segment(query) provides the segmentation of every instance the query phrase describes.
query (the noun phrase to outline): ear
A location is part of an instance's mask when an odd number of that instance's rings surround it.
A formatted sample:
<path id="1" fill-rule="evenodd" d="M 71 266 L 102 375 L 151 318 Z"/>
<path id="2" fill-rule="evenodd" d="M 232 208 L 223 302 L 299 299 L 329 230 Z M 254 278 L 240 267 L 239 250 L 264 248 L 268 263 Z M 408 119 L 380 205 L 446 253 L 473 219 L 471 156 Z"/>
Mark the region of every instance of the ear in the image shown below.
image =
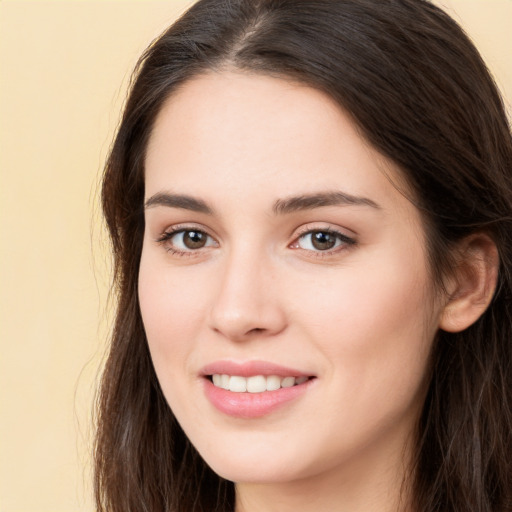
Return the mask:
<path id="1" fill-rule="evenodd" d="M 472 235 L 461 241 L 458 248 L 457 257 L 458 264 L 453 277 L 447 286 L 448 296 L 447 302 L 441 313 L 439 328 L 449 332 L 459 332 L 470 326 L 484 313 L 492 299 L 497 285 L 499 262 L 498 251 L 494 242 L 487 234 L 481 233 Z"/>

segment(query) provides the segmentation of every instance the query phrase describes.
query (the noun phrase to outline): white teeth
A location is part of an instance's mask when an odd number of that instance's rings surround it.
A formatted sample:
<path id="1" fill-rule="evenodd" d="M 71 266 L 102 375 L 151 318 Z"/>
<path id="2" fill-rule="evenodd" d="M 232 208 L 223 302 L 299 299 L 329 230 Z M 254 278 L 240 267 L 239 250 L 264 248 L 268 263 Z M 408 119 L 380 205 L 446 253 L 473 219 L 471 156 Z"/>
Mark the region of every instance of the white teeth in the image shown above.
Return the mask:
<path id="1" fill-rule="evenodd" d="M 224 374 L 222 375 L 221 376 L 221 380 L 220 387 L 226 390 L 229 390 L 229 383 L 230 379 L 229 375 Z"/>
<path id="2" fill-rule="evenodd" d="M 243 377 L 239 376 L 231 376 L 229 380 L 229 390 L 233 392 L 243 392 L 247 391 L 247 379 Z"/>
<path id="3" fill-rule="evenodd" d="M 280 389 L 281 385 L 281 378 L 277 376 L 268 376 L 266 379 L 266 389 L 269 391 L 277 390 Z"/>
<path id="4" fill-rule="evenodd" d="M 255 376 L 247 378 L 247 391 L 251 393 L 259 393 L 265 391 L 267 386 L 266 383 L 266 378 L 263 376 Z"/>
<path id="5" fill-rule="evenodd" d="M 295 378 L 293 377 L 285 377 L 281 382 L 281 387 L 285 388 L 290 387 L 292 387 L 295 383 Z"/>
<path id="6" fill-rule="evenodd" d="M 232 376 L 225 374 L 213 374 L 212 379 L 214 386 L 219 387 L 232 392 L 241 392 L 260 393 L 266 391 L 274 391 L 282 388 L 286 388 L 301 384 L 307 381 L 308 377 L 303 376 L 299 377 L 280 377 L 275 375 L 269 376 L 258 375 L 249 377 L 236 376 Z"/>

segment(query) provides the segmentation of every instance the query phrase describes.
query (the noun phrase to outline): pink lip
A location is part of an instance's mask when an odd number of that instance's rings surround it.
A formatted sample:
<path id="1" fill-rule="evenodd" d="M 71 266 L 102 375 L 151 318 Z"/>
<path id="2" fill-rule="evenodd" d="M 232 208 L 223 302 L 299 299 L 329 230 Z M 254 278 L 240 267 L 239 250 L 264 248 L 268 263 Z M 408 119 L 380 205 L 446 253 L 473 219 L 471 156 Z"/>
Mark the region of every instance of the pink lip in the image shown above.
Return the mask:
<path id="1" fill-rule="evenodd" d="M 297 399 L 305 393 L 316 379 L 310 379 L 301 384 L 273 391 L 266 391 L 261 393 L 233 392 L 217 387 L 207 378 L 203 378 L 205 395 L 215 408 L 221 412 L 232 417 L 249 419 L 261 417 L 267 415 L 291 401 Z M 240 364 L 230 361 L 218 361 L 204 367 L 201 372 L 202 377 L 206 377 L 215 374 L 224 374 L 248 377 L 256 375 L 276 375 L 282 377 L 292 376 L 297 377 L 305 376 L 312 377 L 312 375 L 298 370 L 263 361 L 252 361 Z"/>
<path id="2" fill-rule="evenodd" d="M 240 363 L 225 360 L 214 362 L 205 366 L 200 372 L 201 375 L 208 376 L 215 374 L 223 374 L 247 377 L 258 375 L 262 375 L 266 376 L 275 375 L 282 377 L 292 376 L 297 377 L 305 376 L 309 377 L 313 375 L 296 369 L 286 367 L 265 361 L 251 361 Z"/>

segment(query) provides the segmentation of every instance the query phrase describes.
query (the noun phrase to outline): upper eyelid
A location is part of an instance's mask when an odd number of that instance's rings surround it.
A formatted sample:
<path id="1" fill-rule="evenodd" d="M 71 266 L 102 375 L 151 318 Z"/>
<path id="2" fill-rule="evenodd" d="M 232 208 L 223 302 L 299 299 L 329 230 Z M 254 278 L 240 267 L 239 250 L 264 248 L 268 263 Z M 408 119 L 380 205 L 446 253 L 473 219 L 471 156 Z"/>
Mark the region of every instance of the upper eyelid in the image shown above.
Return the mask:
<path id="1" fill-rule="evenodd" d="M 350 236 L 340 231 L 331 229 L 327 230 L 328 229 L 312 229 L 300 234 L 296 236 L 292 242 L 293 245 L 300 239 L 307 235 L 311 235 L 314 233 L 327 233 L 335 236 L 345 243 L 354 244 L 357 242 L 354 236 Z"/>
<path id="2" fill-rule="evenodd" d="M 209 245 L 194 249 L 189 248 L 187 249 L 177 248 L 171 241 L 172 238 L 180 233 L 185 233 L 188 231 L 199 231 L 203 233 L 218 245 L 218 241 L 204 229 L 193 228 L 193 226 L 183 227 L 176 226 L 172 228 L 166 228 L 155 240 L 156 243 L 163 246 L 170 245 L 166 250 L 182 256 L 188 255 L 189 256 L 201 254 L 203 250 L 212 248 Z"/>
<path id="3" fill-rule="evenodd" d="M 159 245 L 172 244 L 171 239 L 178 234 L 183 233 L 189 231 L 199 231 L 205 234 L 209 238 L 214 241 L 217 245 L 219 244 L 218 240 L 205 229 L 196 227 L 189 224 L 190 225 L 185 226 L 175 225 L 167 228 L 160 232 L 160 234 L 154 239 L 155 243 Z M 197 249 L 181 250 L 180 248 L 179 252 L 188 253 L 197 253 L 204 249 L 208 249 L 212 246 L 206 246 Z"/>
<path id="4" fill-rule="evenodd" d="M 315 223 L 309 223 L 303 225 L 298 228 L 294 228 L 288 237 L 297 237 L 310 232 L 317 231 L 326 231 L 340 234 L 351 237 L 355 236 L 354 232 L 345 228 L 336 227 L 331 224 L 324 223 L 320 226 Z M 163 235 L 167 233 L 171 233 L 173 234 L 182 231 L 195 230 L 201 231 L 216 239 L 216 235 L 212 234 L 210 229 L 199 223 L 179 223 L 165 228 L 161 233 Z M 344 232 L 349 230 L 349 234 Z"/>
<path id="5" fill-rule="evenodd" d="M 198 223 L 178 223 L 167 227 L 160 231 L 159 237 L 168 234 L 175 234 L 179 232 L 186 231 L 199 231 L 203 232 L 213 238 L 217 237 L 213 234 L 212 234 L 211 230 L 207 228 L 203 225 Z"/>
<path id="6" fill-rule="evenodd" d="M 330 223 L 308 223 L 294 230 L 291 236 L 294 240 L 299 237 L 312 232 L 318 231 L 322 232 L 323 231 L 340 235 L 349 238 L 356 238 L 357 234 L 353 231 L 347 228 L 336 226 Z"/>
<path id="7" fill-rule="evenodd" d="M 286 243 L 289 245 L 297 241 L 297 239 L 307 234 L 314 232 L 329 232 L 355 241 L 357 235 L 351 230 L 327 223 L 310 222 L 294 229 L 289 236 L 290 242 Z M 202 232 L 220 244 L 219 237 L 212 233 L 212 231 L 200 223 L 190 222 L 192 223 L 180 223 L 166 227 L 156 238 L 156 242 L 163 241 L 180 232 L 197 230 Z"/>

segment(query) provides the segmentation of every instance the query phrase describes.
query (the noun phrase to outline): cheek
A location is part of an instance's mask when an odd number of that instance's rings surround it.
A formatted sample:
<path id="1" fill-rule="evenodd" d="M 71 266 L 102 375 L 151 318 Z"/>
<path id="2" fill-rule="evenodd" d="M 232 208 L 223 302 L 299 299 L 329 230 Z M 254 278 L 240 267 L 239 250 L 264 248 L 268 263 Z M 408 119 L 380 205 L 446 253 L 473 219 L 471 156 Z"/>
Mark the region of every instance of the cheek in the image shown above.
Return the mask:
<path id="1" fill-rule="evenodd" d="M 394 334 L 407 335 L 408 332 L 416 334 L 423 329 L 431 316 L 428 310 L 429 301 L 427 289 L 427 276 L 418 269 L 400 265 L 386 265 L 382 263 L 383 269 L 379 266 L 361 265 L 357 268 L 343 269 L 338 274 L 334 273 L 319 286 L 318 282 L 309 282 L 302 280 L 300 288 L 293 290 L 289 294 L 302 298 L 295 303 L 297 316 L 306 320 L 312 328 L 320 330 L 324 333 L 335 332 L 343 346 L 354 343 L 357 347 L 375 349 L 375 339 Z"/>
<path id="2" fill-rule="evenodd" d="M 173 272 L 150 254 L 142 254 L 139 277 L 139 299 L 142 317 L 150 350 L 157 373 L 164 367 L 168 370 L 183 364 L 183 357 L 193 349 L 193 340 L 197 338 L 196 334 L 201 327 L 201 319 L 204 319 L 204 304 L 200 301 L 205 294 L 204 286 L 206 281 L 186 272 Z"/>
<path id="3" fill-rule="evenodd" d="M 338 390 L 347 390 L 352 397 L 359 397 L 362 410 L 369 404 L 369 411 L 375 411 L 374 399 L 382 400 L 383 389 L 392 400 L 401 397 L 401 405 L 413 398 L 423 382 L 431 344 L 437 328 L 431 309 L 426 266 L 418 265 L 423 259 L 421 254 L 416 258 L 409 259 L 392 254 L 384 255 L 379 260 L 345 269 L 330 280 L 328 284 L 309 296 L 297 290 L 293 294 L 306 298 L 297 307 L 296 316 L 301 320 L 309 338 L 313 340 L 329 362 L 330 373 Z"/>
<path id="4" fill-rule="evenodd" d="M 435 328 L 427 325 L 425 277 L 400 265 L 384 273 L 376 269 L 367 268 L 365 272 L 347 272 L 343 280 L 308 298 L 302 311 L 303 327 L 327 363 L 324 376 L 326 409 L 319 408 L 318 414 L 322 414 L 318 436 L 325 430 L 325 438 L 339 439 L 329 444 L 332 451 L 356 448 L 397 430 L 406 435 L 418 414 L 423 402 L 427 361 Z M 332 433 L 341 429 L 345 433 L 338 438 L 332 437 Z"/>

